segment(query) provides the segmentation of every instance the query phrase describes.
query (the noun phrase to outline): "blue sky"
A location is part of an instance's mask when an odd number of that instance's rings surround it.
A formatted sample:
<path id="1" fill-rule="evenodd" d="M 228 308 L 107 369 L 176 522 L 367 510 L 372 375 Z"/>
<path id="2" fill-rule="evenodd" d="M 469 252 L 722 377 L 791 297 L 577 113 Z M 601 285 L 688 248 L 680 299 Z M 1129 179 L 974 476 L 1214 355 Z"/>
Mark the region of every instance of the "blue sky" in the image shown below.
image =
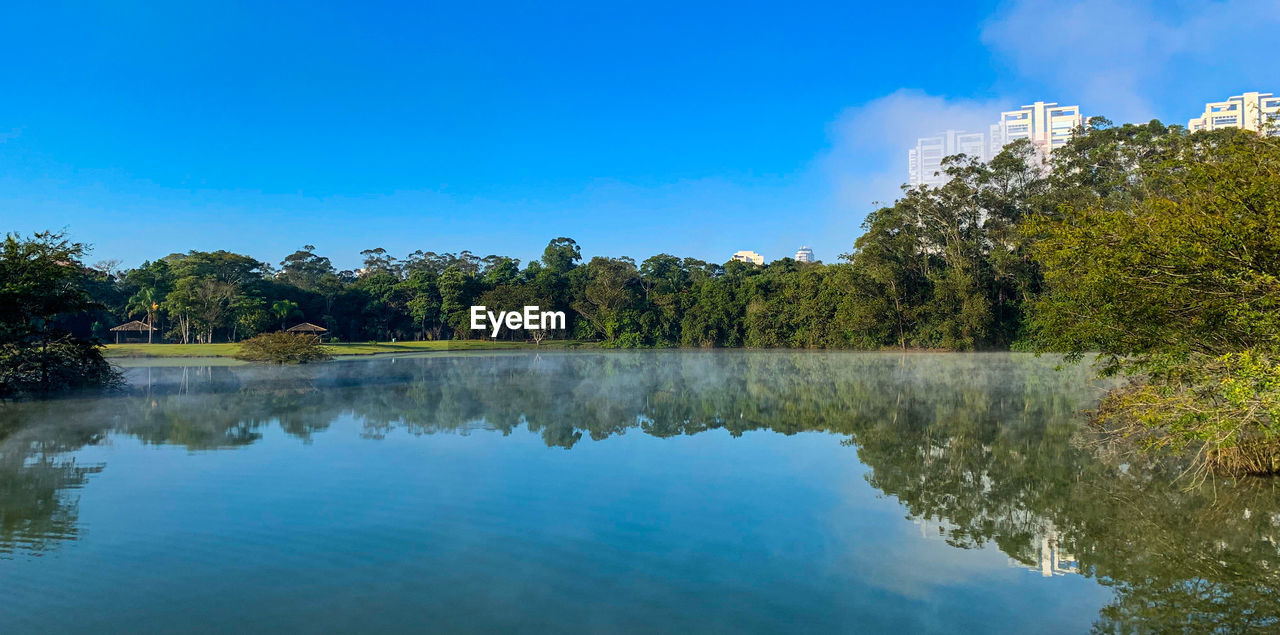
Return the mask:
<path id="1" fill-rule="evenodd" d="M 274 263 L 304 243 L 313 244 L 342 267 L 356 266 L 360 249 L 459 251 L 536 258 L 551 237 L 571 235 L 589 255 L 686 255 L 721 262 L 737 249 L 753 249 L 773 260 L 806 243 L 828 262 L 849 249 L 872 202 L 891 200 L 905 175 L 905 144 L 943 127 L 993 121 L 999 111 L 1038 99 L 1072 103 L 1119 121 L 1159 119 L 1183 124 L 1207 102 L 1248 90 L 1280 92 L 1280 70 L 1267 48 L 1280 28 L 1280 2 L 1146 2 L 1017 0 L 999 3 L 632 3 L 627 5 L 502 3 L 260 3 L 172 6 L 161 3 L 5 3 L 0 19 L 0 231 L 64 228 L 95 247 L 89 260 L 120 259 L 126 267 L 179 250 L 227 248 Z"/>

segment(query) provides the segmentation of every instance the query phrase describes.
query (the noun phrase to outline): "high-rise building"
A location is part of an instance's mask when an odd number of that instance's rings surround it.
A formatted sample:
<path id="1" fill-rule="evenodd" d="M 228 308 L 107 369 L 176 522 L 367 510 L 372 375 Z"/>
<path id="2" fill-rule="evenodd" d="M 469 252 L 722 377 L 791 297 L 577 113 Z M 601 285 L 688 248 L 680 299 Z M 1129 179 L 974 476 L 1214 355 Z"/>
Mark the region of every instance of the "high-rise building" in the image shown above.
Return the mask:
<path id="1" fill-rule="evenodd" d="M 1270 136 L 1280 136 L 1280 98 L 1274 96 L 1270 93 L 1249 92 L 1241 95 L 1230 97 L 1227 101 L 1207 103 L 1204 112 L 1201 116 L 1190 120 L 1187 127 L 1191 131 L 1238 128 L 1257 132 L 1267 128 L 1265 133 Z"/>
<path id="2" fill-rule="evenodd" d="M 763 265 L 764 261 L 763 257 L 759 254 L 753 251 L 743 250 L 733 254 L 731 260 L 752 263 L 758 265 Z"/>
<path id="3" fill-rule="evenodd" d="M 815 259 L 813 251 L 807 246 L 802 246 L 796 253 L 794 258 L 797 262 L 808 263 L 814 262 Z"/>
<path id="4" fill-rule="evenodd" d="M 909 171 L 909 185 L 916 186 L 924 184 L 937 186 L 945 184 L 949 178 L 942 172 L 941 162 L 945 157 L 960 154 L 964 154 L 986 161 L 988 148 L 984 134 L 980 132 L 975 133 L 958 130 L 947 130 L 936 135 L 918 139 L 916 147 L 908 151 Z"/>
<path id="5" fill-rule="evenodd" d="M 942 160 L 949 155 L 964 154 L 986 162 L 994 157 L 1009 143 L 1021 139 L 1028 139 L 1047 156 L 1048 152 L 1067 144 L 1076 128 L 1083 125 L 1084 121 L 1077 106 L 1059 106 L 1056 102 L 1037 102 L 1020 109 L 1001 113 L 1000 121 L 990 126 L 986 132 L 972 132 L 957 130 L 949 130 L 933 136 L 918 139 L 916 147 L 908 151 L 908 182 L 909 186 L 928 185 L 941 186 L 949 179 L 942 171 Z"/>
<path id="6" fill-rule="evenodd" d="M 1003 112 L 999 122 L 991 127 L 991 148 L 996 152 L 1008 144 L 1020 139 L 1028 139 L 1036 147 L 1048 152 L 1063 146 L 1069 141 L 1075 129 L 1083 125 L 1084 121 L 1077 106 L 1060 106 L 1054 102 L 1038 102 L 1026 105 L 1017 110 Z"/>
<path id="7" fill-rule="evenodd" d="M 986 157 L 993 158 L 1000 153 L 1003 148 L 1003 144 L 1001 140 L 1001 123 L 990 124 L 988 132 L 987 139 L 988 148 Z"/>

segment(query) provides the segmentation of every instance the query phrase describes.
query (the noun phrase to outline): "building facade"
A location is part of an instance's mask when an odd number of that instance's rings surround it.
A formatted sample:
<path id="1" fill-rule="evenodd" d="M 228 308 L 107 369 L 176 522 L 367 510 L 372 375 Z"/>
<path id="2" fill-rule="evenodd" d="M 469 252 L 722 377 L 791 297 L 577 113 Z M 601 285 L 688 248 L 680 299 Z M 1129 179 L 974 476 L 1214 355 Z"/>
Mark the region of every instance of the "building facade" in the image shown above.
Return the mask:
<path id="1" fill-rule="evenodd" d="M 937 186 L 945 184 L 949 178 L 942 172 L 942 161 L 945 157 L 960 154 L 964 154 L 984 161 L 988 159 L 988 146 L 985 133 L 956 130 L 949 130 L 930 137 L 919 138 L 916 147 L 908 151 L 909 173 L 908 183 L 913 187 L 924 184 Z"/>
<path id="2" fill-rule="evenodd" d="M 949 130 L 933 136 L 918 139 L 916 146 L 908 151 L 908 184 L 913 187 L 921 185 L 941 186 L 949 179 L 942 171 L 942 160 L 948 156 L 964 154 L 986 162 L 994 157 L 1008 144 L 1021 139 L 1027 139 L 1046 156 L 1053 150 L 1063 146 L 1069 141 L 1076 128 L 1085 124 L 1078 106 L 1061 106 L 1055 102 L 1039 102 L 1001 113 L 1000 120 L 983 132 Z"/>
<path id="3" fill-rule="evenodd" d="M 1002 112 L 999 123 L 991 127 L 991 148 L 1002 148 L 1008 144 L 1021 139 L 1028 139 L 1036 147 L 1047 153 L 1063 146 L 1070 140 L 1076 128 L 1083 126 L 1084 122 L 1078 106 L 1061 106 L 1054 102 L 1038 102 L 1014 110 Z"/>
<path id="4" fill-rule="evenodd" d="M 811 263 L 815 261 L 814 254 L 812 250 L 807 246 L 802 246 L 796 253 L 794 259 L 798 262 L 807 263 Z"/>
<path id="5" fill-rule="evenodd" d="M 743 250 L 733 254 L 731 260 L 751 263 L 757 265 L 763 265 L 764 261 L 763 257 L 759 254 L 753 251 Z"/>
<path id="6" fill-rule="evenodd" d="M 1248 92 L 1241 95 L 1230 97 L 1227 101 L 1207 103 L 1203 114 L 1199 117 L 1191 119 L 1187 126 L 1190 132 L 1228 128 L 1244 129 L 1259 132 L 1263 131 L 1270 136 L 1280 136 L 1280 97 L 1276 97 L 1271 93 Z"/>

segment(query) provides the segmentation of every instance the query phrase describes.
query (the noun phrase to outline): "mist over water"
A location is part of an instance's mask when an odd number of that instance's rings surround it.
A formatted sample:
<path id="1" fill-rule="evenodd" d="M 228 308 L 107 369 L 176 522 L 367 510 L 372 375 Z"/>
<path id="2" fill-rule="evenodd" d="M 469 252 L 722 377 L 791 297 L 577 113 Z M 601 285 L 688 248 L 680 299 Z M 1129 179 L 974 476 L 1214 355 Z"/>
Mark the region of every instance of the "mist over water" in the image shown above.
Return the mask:
<path id="1" fill-rule="evenodd" d="M 292 367 L 182 366 L 128 368 L 125 395 L 0 405 L 0 632 L 181 630 L 716 631 L 1051 631 L 1275 627 L 1280 586 L 1280 493 L 1271 481 L 1216 482 L 1190 490 L 1164 467 L 1131 465 L 1096 454 L 1081 415 L 1102 393 L 1085 368 L 1054 369 L 1059 360 L 1014 354 L 895 354 L 743 351 L 625 353 L 463 354 L 387 357 Z"/>

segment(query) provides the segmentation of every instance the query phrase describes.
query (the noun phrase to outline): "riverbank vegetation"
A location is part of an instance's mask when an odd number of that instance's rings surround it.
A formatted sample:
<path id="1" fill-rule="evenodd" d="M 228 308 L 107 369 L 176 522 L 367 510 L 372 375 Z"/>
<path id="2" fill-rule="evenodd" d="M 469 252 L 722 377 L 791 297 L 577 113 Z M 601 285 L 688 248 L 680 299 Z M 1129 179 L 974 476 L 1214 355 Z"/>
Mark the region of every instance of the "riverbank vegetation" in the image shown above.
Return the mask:
<path id="1" fill-rule="evenodd" d="M 318 336 L 306 334 L 295 334 L 282 331 L 263 333 L 250 338 L 241 343 L 234 358 L 244 361 L 283 364 L 299 364 L 332 359 L 329 349 L 322 344 Z"/>
<path id="2" fill-rule="evenodd" d="M 452 351 L 531 350 L 592 348 L 595 343 L 566 340 L 545 341 L 540 344 L 510 341 L 495 341 L 487 340 L 437 340 L 386 342 L 324 342 L 324 346 L 331 351 L 334 357 L 343 357 L 388 354 L 401 354 Z M 124 358 L 232 358 L 239 352 L 241 343 L 219 343 L 204 344 L 149 344 L 141 343 L 107 344 L 102 353 L 108 360 Z"/>
<path id="3" fill-rule="evenodd" d="M 1031 254 L 1043 272 L 1044 290 L 1029 303 L 1029 328 L 1039 349 L 1067 352 L 1077 359 L 1090 352 L 1102 352 L 1102 371 L 1132 377 L 1132 384 L 1107 396 L 1097 420 L 1120 440 L 1192 455 L 1194 468 L 1232 474 L 1280 473 L 1280 257 L 1280 140 L 1247 133 L 1189 136 L 1151 127 L 1099 131 L 1082 139 L 1090 143 L 1050 177 L 1050 190 L 1074 192 L 1059 204 L 1038 214 L 1023 231 Z"/>
<path id="4" fill-rule="evenodd" d="M 85 245 L 72 242 L 57 234 L 44 231 L 24 241 L 10 234 L 0 244 L 0 399 L 33 395 L 37 396 L 85 388 L 116 385 L 119 375 L 103 357 L 100 344 L 74 334 L 74 316 L 100 309 L 89 293 L 88 271 L 77 263 L 85 250 Z"/>
<path id="5" fill-rule="evenodd" d="M 482 305 L 506 310 L 532 304 L 568 315 L 567 328 L 548 337 L 595 342 L 604 347 L 785 347 L 871 349 L 1026 350 L 1067 353 L 1073 361 L 1100 351 L 1102 372 L 1133 379 L 1106 399 L 1097 419 L 1120 439 L 1196 457 L 1196 465 L 1230 473 L 1280 472 L 1280 306 L 1280 139 L 1237 130 L 1192 133 L 1157 123 L 1117 126 L 1097 117 L 1049 158 L 1025 141 L 1012 144 L 988 163 L 955 156 L 944 162 L 947 184 L 906 189 L 898 200 L 869 214 L 862 234 L 838 263 L 802 263 L 786 258 L 762 266 L 732 261 L 720 264 L 660 253 L 637 263 L 632 258 L 596 256 L 584 262 L 579 245 L 567 236 L 550 241 L 539 260 L 416 251 L 398 258 L 381 248 L 365 249 L 361 268 L 343 272 L 308 245 L 273 266 L 250 256 L 223 251 L 168 254 L 129 270 L 79 264 L 84 249 L 52 234 L 6 241 L 8 251 L 63 245 L 56 277 L 74 300 L 40 309 L 57 313 L 56 321 L 26 315 L 5 342 L 85 342 L 132 318 L 155 328 L 162 339 L 187 344 L 237 341 L 304 321 L 322 326 L 334 341 L 487 341 L 487 332 L 470 330 L 469 306 Z M 8 365 L 7 377 L 30 375 L 31 361 Z M 524 341 L 523 331 L 505 331 L 501 341 Z M 98 347 L 74 352 L 101 361 Z M 5 286 L 16 298 L 31 286 Z"/>

